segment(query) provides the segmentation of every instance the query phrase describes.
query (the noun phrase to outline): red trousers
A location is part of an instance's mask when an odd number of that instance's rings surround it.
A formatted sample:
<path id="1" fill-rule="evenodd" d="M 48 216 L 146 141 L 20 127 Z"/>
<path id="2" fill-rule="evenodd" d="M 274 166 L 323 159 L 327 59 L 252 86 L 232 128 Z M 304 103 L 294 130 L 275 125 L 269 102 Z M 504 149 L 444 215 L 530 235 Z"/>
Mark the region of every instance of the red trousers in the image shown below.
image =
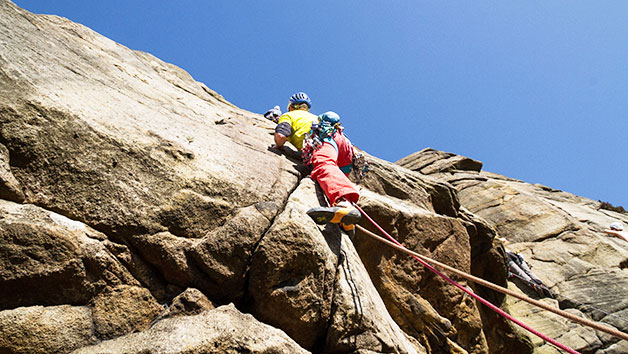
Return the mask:
<path id="1" fill-rule="evenodd" d="M 349 140 L 342 133 L 338 132 L 333 136 L 336 143 L 337 149 L 331 143 L 325 142 L 317 150 L 313 152 L 312 159 L 313 170 L 311 174 L 311 178 L 318 182 L 333 206 L 341 197 L 351 202 L 357 202 L 359 198 L 359 193 L 357 189 L 348 178 L 348 173 L 346 174 L 341 171 L 339 166 L 344 166 L 352 164 L 353 152 L 353 148 Z"/>

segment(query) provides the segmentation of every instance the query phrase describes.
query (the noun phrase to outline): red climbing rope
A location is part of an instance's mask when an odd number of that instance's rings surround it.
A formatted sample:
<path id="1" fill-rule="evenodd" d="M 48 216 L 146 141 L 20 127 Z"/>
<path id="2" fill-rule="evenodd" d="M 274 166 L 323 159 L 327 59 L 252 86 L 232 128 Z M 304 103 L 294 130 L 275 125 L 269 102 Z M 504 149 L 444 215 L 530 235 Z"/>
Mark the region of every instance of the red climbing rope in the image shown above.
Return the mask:
<path id="1" fill-rule="evenodd" d="M 491 303 L 468 289 L 459 284 L 418 257 L 414 255 L 411 256 L 424 266 L 444 279 L 451 284 L 455 286 L 490 308 L 499 314 L 539 337 L 552 345 L 569 353 L 576 354 L 580 354 L 580 353 L 533 329 Z M 357 203 L 352 203 L 375 227 L 394 243 L 397 245 L 403 246 L 385 231 L 358 206 Z"/>
<path id="2" fill-rule="evenodd" d="M 431 265 L 451 272 L 467 280 L 488 288 L 519 299 L 568 319 L 572 321 L 609 334 L 621 339 L 628 340 L 628 334 L 610 327 L 604 326 L 597 322 L 591 321 L 559 309 L 537 300 L 532 299 L 524 295 L 492 283 L 459 270 L 410 250 L 401 245 L 396 244 L 366 229 L 359 225 L 356 225 L 356 228 L 371 237 L 396 249 L 402 252 L 418 257 Z M 610 316 L 611 314 L 605 313 Z"/>

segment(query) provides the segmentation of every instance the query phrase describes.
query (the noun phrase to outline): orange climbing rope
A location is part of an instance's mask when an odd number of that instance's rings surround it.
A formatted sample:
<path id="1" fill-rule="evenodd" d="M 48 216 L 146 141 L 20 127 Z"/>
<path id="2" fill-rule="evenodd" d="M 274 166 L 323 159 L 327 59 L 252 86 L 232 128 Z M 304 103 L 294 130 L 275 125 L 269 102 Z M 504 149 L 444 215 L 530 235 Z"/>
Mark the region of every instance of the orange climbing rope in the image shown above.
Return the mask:
<path id="1" fill-rule="evenodd" d="M 390 242 L 371 232 L 358 225 L 356 227 L 370 236 L 384 242 L 389 245 L 412 255 L 418 262 L 450 283 L 471 296 L 504 317 L 556 347 L 569 353 L 574 354 L 580 354 L 580 353 L 569 347 L 555 340 L 523 323 L 493 304 L 466 288 L 456 282 L 444 274 L 422 259 L 422 257 L 414 252 L 408 250 L 404 247 L 384 230 L 359 207 L 356 202 L 352 204 L 381 232 L 389 239 L 393 242 Z"/>
<path id="2" fill-rule="evenodd" d="M 543 302 L 533 299 L 521 294 L 474 276 L 412 251 L 402 246 L 385 239 L 356 224 L 356 228 L 381 242 L 385 243 L 394 248 L 408 254 L 419 258 L 433 265 L 451 272 L 473 282 L 504 294 L 512 296 L 536 306 L 557 314 L 568 319 L 612 335 L 621 339 L 628 340 L 628 334 L 615 329 L 604 326 L 596 322 L 583 318 L 553 307 Z"/>

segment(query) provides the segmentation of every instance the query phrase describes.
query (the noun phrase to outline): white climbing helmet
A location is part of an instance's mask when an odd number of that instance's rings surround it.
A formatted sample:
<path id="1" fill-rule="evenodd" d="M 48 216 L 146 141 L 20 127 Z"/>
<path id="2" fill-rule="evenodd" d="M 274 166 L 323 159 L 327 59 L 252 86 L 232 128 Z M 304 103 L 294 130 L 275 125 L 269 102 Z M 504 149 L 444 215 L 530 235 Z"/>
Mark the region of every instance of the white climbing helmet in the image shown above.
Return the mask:
<path id="1" fill-rule="evenodd" d="M 612 230 L 619 231 L 623 231 L 624 228 L 621 222 L 614 222 L 610 224 L 610 229 Z"/>

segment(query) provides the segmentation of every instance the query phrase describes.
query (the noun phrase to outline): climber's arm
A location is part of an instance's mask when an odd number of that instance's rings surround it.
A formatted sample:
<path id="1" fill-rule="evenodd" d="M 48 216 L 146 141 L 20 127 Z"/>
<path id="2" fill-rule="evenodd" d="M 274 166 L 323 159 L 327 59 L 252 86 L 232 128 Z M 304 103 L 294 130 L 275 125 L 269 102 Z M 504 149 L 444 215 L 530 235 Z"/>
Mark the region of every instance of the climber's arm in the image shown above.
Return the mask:
<path id="1" fill-rule="evenodd" d="M 274 133 L 275 148 L 283 148 L 284 144 L 288 141 L 288 137 L 285 136 L 285 135 L 278 133 Z"/>
<path id="2" fill-rule="evenodd" d="M 608 234 L 622 239 L 627 242 L 628 242 L 628 237 L 624 232 L 612 230 L 608 229 L 610 230 L 604 230 L 604 232 Z"/>
<path id="3" fill-rule="evenodd" d="M 292 128 L 289 122 L 281 122 L 276 126 L 274 135 L 275 147 L 278 148 L 282 148 L 287 141 L 288 141 L 288 137 L 292 134 Z"/>

